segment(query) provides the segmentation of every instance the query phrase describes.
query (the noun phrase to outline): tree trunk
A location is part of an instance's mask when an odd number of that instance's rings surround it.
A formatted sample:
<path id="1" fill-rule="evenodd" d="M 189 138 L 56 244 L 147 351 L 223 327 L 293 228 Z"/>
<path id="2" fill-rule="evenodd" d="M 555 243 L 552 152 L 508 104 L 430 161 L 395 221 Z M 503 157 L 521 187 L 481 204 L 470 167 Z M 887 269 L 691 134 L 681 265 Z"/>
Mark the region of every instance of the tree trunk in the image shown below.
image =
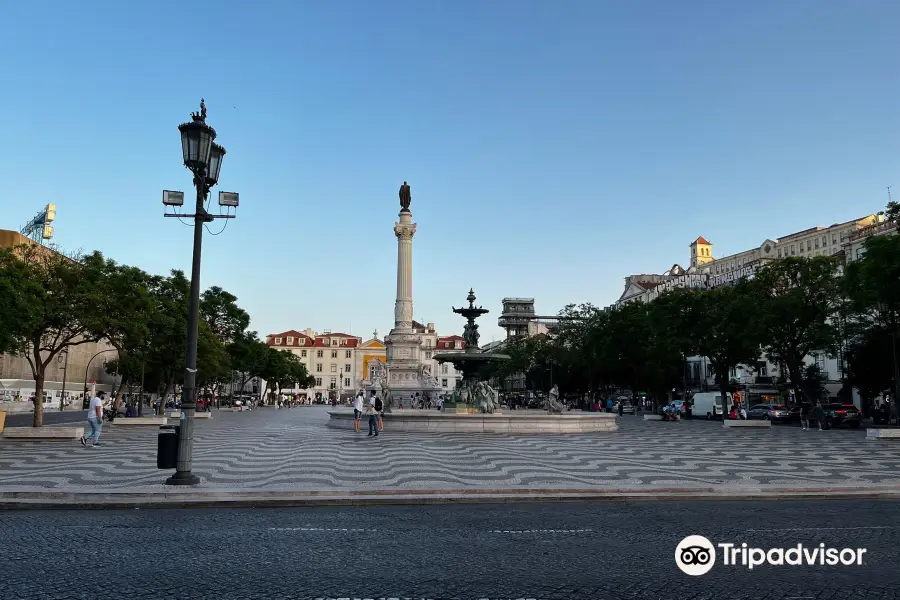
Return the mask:
<path id="1" fill-rule="evenodd" d="M 43 366 L 38 367 L 39 372 L 34 374 L 35 388 L 33 427 L 37 428 L 43 426 L 43 396 L 45 379 Z"/>

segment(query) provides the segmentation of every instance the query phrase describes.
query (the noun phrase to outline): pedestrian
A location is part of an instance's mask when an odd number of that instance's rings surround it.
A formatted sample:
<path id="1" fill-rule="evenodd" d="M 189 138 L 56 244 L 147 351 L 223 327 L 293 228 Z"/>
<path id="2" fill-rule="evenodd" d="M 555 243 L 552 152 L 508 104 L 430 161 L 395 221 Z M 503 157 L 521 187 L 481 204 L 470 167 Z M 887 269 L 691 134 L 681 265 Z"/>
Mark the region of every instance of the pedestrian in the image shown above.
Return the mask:
<path id="1" fill-rule="evenodd" d="M 624 410 L 623 406 L 623 403 L 620 399 L 618 402 L 618 414 L 621 418 L 623 415 Z"/>
<path id="2" fill-rule="evenodd" d="M 380 402 L 380 400 L 374 392 L 367 406 L 366 413 L 368 416 L 369 431 L 368 436 L 379 436 L 377 420 L 378 417 L 376 409 L 376 402 Z"/>
<path id="3" fill-rule="evenodd" d="M 84 434 L 81 438 L 82 445 L 87 446 L 87 440 L 92 440 L 92 446 L 99 446 L 99 436 L 102 428 L 103 408 L 103 404 L 105 395 L 105 391 L 99 391 L 95 397 L 91 399 L 88 409 L 88 423 L 91 429 L 91 434 L 85 438 Z"/>
<path id="4" fill-rule="evenodd" d="M 612 398 L 608 398 L 607 403 L 606 412 L 611 414 L 613 406 L 613 402 Z"/>
<path id="5" fill-rule="evenodd" d="M 809 426 L 810 412 L 808 403 L 804 401 L 800 403 L 800 419 L 803 432 L 804 431 L 809 430 Z"/>
<path id="6" fill-rule="evenodd" d="M 375 407 L 377 418 L 378 431 L 383 431 L 384 427 L 383 424 L 383 413 L 384 409 L 383 400 L 376 396 L 375 403 Z"/>
<path id="7" fill-rule="evenodd" d="M 355 430 L 358 434 L 360 431 L 360 425 L 364 402 L 364 393 L 361 389 L 358 394 L 354 399 L 353 407 L 354 407 Z"/>
<path id="8" fill-rule="evenodd" d="M 817 401 L 815 407 L 812 412 L 812 419 L 816 421 L 819 431 L 822 431 L 822 426 L 824 419 L 824 411 L 821 404 L 821 401 Z"/>

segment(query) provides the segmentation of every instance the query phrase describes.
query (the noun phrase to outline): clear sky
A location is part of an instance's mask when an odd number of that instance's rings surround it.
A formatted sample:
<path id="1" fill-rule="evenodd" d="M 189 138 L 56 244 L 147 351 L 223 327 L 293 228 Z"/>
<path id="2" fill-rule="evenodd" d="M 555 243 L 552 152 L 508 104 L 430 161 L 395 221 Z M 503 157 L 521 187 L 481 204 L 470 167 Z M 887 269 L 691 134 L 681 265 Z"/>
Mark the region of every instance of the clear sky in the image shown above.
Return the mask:
<path id="1" fill-rule="evenodd" d="M 227 151 L 219 188 L 242 194 L 238 216 L 219 237 L 205 237 L 202 283 L 233 291 L 261 334 L 308 327 L 367 335 L 392 327 L 395 290 L 397 191 L 404 178 L 412 185 L 412 212 L 419 229 L 414 241 L 415 317 L 436 323 L 441 334 L 460 333 L 462 322 L 449 308 L 461 305 L 470 286 L 490 313 L 482 321 L 483 342 L 502 335 L 495 322 L 504 296 L 536 297 L 538 312 L 553 314 L 569 302 L 613 303 L 623 290 L 623 277 L 688 263 L 688 244 L 700 234 L 714 243 L 714 255 L 730 254 L 797 230 L 846 220 L 883 209 L 887 185 L 900 184 L 898 140 L 900 2 L 893 0 L 614 1 L 293 1 L 141 2 L 8 0 L 0 19 L 0 228 L 18 229 L 49 200 L 58 204 L 55 241 L 69 249 L 94 250 L 155 273 L 190 268 L 191 230 L 162 215 L 162 189 L 191 190 L 191 178 L 181 165 L 178 126 L 205 96 L 210 119 Z"/>

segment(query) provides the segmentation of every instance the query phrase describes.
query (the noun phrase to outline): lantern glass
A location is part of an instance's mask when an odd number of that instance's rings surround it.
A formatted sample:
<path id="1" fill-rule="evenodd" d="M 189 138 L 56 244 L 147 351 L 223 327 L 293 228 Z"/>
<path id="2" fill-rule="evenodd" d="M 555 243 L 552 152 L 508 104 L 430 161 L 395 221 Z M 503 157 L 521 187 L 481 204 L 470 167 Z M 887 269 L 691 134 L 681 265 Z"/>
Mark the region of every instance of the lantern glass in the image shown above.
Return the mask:
<path id="1" fill-rule="evenodd" d="M 179 126 L 182 141 L 183 159 L 185 166 L 195 172 L 207 169 L 209 165 L 210 155 L 213 141 L 216 136 L 215 130 L 201 121 L 188 122 Z"/>
<path id="2" fill-rule="evenodd" d="M 209 186 L 213 186 L 218 182 L 223 158 L 226 153 L 225 148 L 217 144 L 213 143 L 211 147 L 209 162 L 209 167 L 207 171 L 207 182 Z"/>

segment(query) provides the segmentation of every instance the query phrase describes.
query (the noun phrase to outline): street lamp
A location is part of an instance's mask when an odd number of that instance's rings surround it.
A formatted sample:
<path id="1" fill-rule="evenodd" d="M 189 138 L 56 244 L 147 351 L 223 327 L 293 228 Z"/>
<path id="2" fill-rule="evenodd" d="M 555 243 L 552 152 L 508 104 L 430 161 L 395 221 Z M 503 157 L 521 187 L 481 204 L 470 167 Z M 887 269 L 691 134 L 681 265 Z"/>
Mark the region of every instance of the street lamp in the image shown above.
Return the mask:
<path id="1" fill-rule="evenodd" d="M 900 401 L 900 362 L 898 362 L 897 341 L 897 332 L 900 327 L 900 323 L 897 322 L 896 316 L 891 307 L 888 303 L 879 302 L 877 305 L 878 310 L 889 325 L 891 336 L 893 357 L 894 377 L 894 386 L 893 409 L 897 414 L 897 426 L 900 427 L 900 404 L 897 403 Z"/>
<path id="2" fill-rule="evenodd" d="M 181 419 L 178 446 L 176 473 L 165 481 L 169 485 L 194 485 L 201 481 L 192 472 L 192 435 L 197 393 L 196 385 L 202 237 L 205 224 L 219 218 L 235 218 L 233 214 L 212 215 L 205 208 L 210 189 L 218 183 L 223 158 L 226 153 L 225 148 L 215 143 L 216 131 L 206 123 L 207 111 L 205 101 L 201 98 L 200 111 L 191 114 L 191 121 L 178 126 L 181 136 L 184 167 L 191 171 L 196 191 L 196 203 L 194 214 L 165 213 L 165 217 L 194 218 L 194 232 L 185 371 L 182 389 Z M 163 191 L 163 206 L 179 207 L 184 205 L 184 196 L 183 192 Z M 229 208 L 238 206 L 238 194 L 219 191 L 219 206 Z"/>

